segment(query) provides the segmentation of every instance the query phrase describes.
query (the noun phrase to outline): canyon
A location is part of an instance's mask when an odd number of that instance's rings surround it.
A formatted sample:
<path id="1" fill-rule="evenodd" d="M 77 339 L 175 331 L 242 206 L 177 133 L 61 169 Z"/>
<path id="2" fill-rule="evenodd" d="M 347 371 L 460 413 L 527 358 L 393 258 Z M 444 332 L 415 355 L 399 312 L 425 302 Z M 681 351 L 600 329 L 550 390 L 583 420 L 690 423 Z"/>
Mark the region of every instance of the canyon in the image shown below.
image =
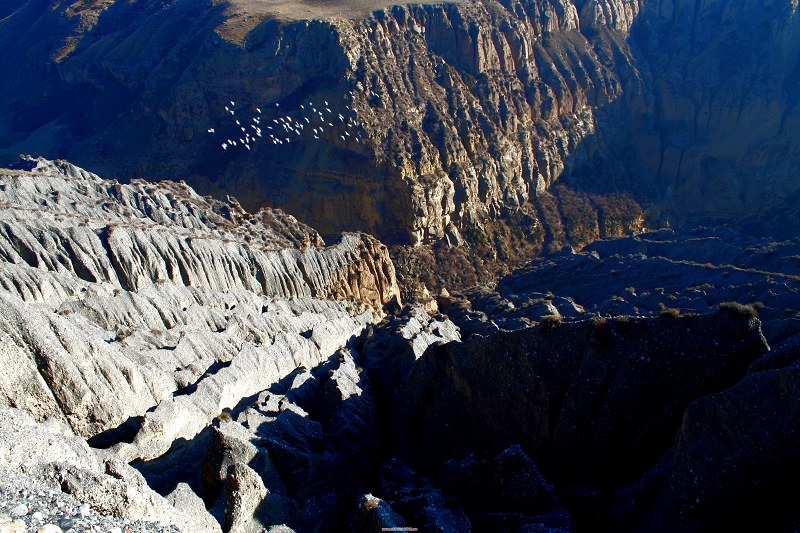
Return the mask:
<path id="1" fill-rule="evenodd" d="M 30 0 L 0 4 L 0 247 L 0 531 L 321 532 L 415 528 L 421 531 L 621 531 L 796 530 L 800 525 L 796 502 L 800 334 L 800 196 L 797 95 L 800 28 L 796 0 L 464 0 L 442 3 L 137 0 Z"/>
<path id="2" fill-rule="evenodd" d="M 329 246 L 314 230 L 281 211 L 265 208 L 252 215 L 230 197 L 224 201 L 198 195 L 186 183 L 105 180 L 67 162 L 27 158 L 0 173 L 0 402 L 0 524 L 21 531 L 47 523 L 64 531 L 96 527 L 135 531 L 376 531 L 393 526 L 437 531 L 644 529 L 662 531 L 739 527 L 784 528 L 797 523 L 791 487 L 796 471 L 797 386 L 800 330 L 798 240 L 765 241 L 716 227 L 684 234 L 669 229 L 596 242 L 581 252 L 565 248 L 506 276 L 496 285 L 436 296 L 436 311 L 403 304 L 388 248 L 366 234 L 348 233 Z"/>
<path id="3" fill-rule="evenodd" d="M 63 2 L 55 5 L 35 0 L 2 14 L 0 67 L 8 74 L 0 84 L 0 157 L 16 159 L 18 152 L 61 158 L 118 180 L 180 177 L 205 194 L 236 196 L 250 211 L 265 205 L 278 207 L 329 236 L 345 231 L 365 231 L 391 244 L 458 242 L 491 226 L 490 245 L 520 262 L 520 246 L 529 254 L 639 230 L 644 226 L 732 220 L 790 205 L 800 190 L 796 176 L 798 119 L 793 94 L 800 35 L 795 5 L 788 2 L 582 0 L 475 1 L 429 5 L 376 6 L 366 14 L 356 2 L 351 15 L 343 16 L 344 6 L 258 2 L 212 3 L 197 10 L 195 2 Z M 362 143 L 332 130 L 285 145 L 255 143 L 252 150 L 220 150 L 220 136 L 205 131 L 225 132 L 228 100 L 250 113 L 263 108 L 265 121 L 298 111 L 304 102 L 330 102 L 334 114 L 353 111 Z M 525 230 L 511 245 L 499 235 L 522 222 Z M 551 194 L 554 182 L 591 198 Z"/>

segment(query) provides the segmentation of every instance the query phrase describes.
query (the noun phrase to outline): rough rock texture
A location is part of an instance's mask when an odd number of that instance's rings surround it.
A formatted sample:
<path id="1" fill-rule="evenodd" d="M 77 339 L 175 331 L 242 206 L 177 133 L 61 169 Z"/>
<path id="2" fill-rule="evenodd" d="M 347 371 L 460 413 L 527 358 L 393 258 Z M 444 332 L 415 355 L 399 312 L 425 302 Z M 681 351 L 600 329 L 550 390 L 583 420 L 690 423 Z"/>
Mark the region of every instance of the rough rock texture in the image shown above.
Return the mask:
<path id="1" fill-rule="evenodd" d="M 369 531 L 396 526 L 438 531 L 695 530 L 758 528 L 747 502 L 769 509 L 769 525 L 782 530 L 798 524 L 793 505 L 797 472 L 794 368 L 799 357 L 797 336 L 785 317 L 770 354 L 752 309 L 728 303 L 711 315 L 589 319 L 580 301 L 615 291 L 615 284 L 590 281 L 627 265 L 622 281 L 649 270 L 669 281 L 664 292 L 705 312 L 720 295 L 765 293 L 764 317 L 778 324 L 773 312 L 796 294 L 796 242 L 744 241 L 703 234 L 658 233 L 597 243 L 580 255 L 569 248 L 505 279 L 497 289 L 479 288 L 452 296 L 442 290 L 426 310 L 399 307 L 392 266 L 382 245 L 362 235 L 346 235 L 338 245 L 322 248 L 315 233 L 286 215 L 266 210 L 251 218 L 237 204 L 200 198 L 182 184 L 109 183 L 65 163 L 24 161 L 32 170 L 4 171 L 0 240 L 0 355 L 7 370 L 0 379 L 3 402 L 25 410 L 0 409 L 0 467 L 10 473 L 0 484 L 0 503 L 14 527 L 38 523 L 33 508 L 41 508 L 66 528 L 127 523 L 136 532 L 146 518 L 191 531 Z M 700 268 L 719 274 L 719 285 L 678 294 Z M 583 285 L 576 297 L 548 295 L 545 285 L 563 289 Z M 26 479 L 46 503 L 31 506 Z M 385 303 L 391 314 L 376 324 L 376 310 Z M 655 312 L 661 299 L 642 299 Z M 730 500 L 742 510 L 727 515 Z M 648 298 L 636 286 L 630 296 Z M 435 314 L 436 304 L 453 318 Z"/>
<path id="2" fill-rule="evenodd" d="M 640 227 L 641 213 L 621 212 L 618 202 L 564 199 L 556 206 L 547 189 L 563 178 L 579 190 L 607 193 L 622 191 L 650 205 L 650 218 L 677 222 L 702 218 L 736 218 L 785 205 L 799 191 L 794 172 L 798 158 L 797 53 L 800 46 L 800 19 L 793 1 L 659 0 L 471 0 L 458 3 L 391 7 L 361 2 L 302 4 L 239 1 L 198 7 L 192 2 L 63 2 L 49 9 L 45 0 L 31 0 L 6 8 L 0 23 L 0 68 L 8 74 L 0 88 L 0 154 L 6 158 L 21 151 L 68 158 L 96 170 L 126 177 L 183 177 L 206 192 L 236 194 L 249 208 L 264 202 L 284 208 L 327 234 L 356 229 L 401 242 L 462 241 L 489 222 L 519 211 L 533 218 L 526 241 L 558 240 L 562 232 L 576 244 Z M 248 113 L 261 106 L 267 119 L 298 112 L 301 103 L 329 101 L 337 113 L 351 106 L 359 123 L 360 144 L 333 127 L 319 142 L 311 137 L 289 145 L 259 144 L 252 150 L 220 150 L 220 136 L 205 133 L 209 126 L 225 132 L 229 100 Z"/>
<path id="3" fill-rule="evenodd" d="M 711 227 L 680 231 L 666 229 L 646 232 L 636 236 L 596 241 L 579 252 L 569 247 L 536 260 L 502 278 L 494 288 L 481 287 L 436 297 L 439 307 L 459 328 L 463 338 L 473 333 L 488 334 L 501 330 L 519 330 L 549 320 L 575 321 L 595 317 L 647 316 L 675 313 L 708 313 L 731 302 L 747 303 L 762 322 L 762 330 L 770 345 L 774 345 L 800 332 L 800 312 L 797 295 L 800 291 L 800 244 L 790 224 L 780 224 L 766 231 L 766 236 L 754 236 L 731 227 Z"/>
<path id="4" fill-rule="evenodd" d="M 531 241 L 545 238 L 537 219 L 560 225 L 559 211 L 545 213 L 533 200 L 560 177 L 594 160 L 596 148 L 578 149 L 588 138 L 600 137 L 597 111 L 626 98 L 626 82 L 634 96 L 644 83 L 626 36 L 639 9 L 638 2 L 574 2 L 566 0 L 485 1 L 391 7 L 348 19 L 320 15 L 320 19 L 291 21 L 264 18 L 265 12 L 278 13 L 265 3 L 243 2 L 199 8 L 187 0 L 167 4 L 108 2 L 94 6 L 66 2 L 50 10 L 31 0 L 3 19 L 0 64 L 7 72 L 23 60 L 30 69 L 8 79 L 3 91 L 0 155 L 33 152 L 69 158 L 96 170 L 124 177 L 182 177 L 204 191 L 236 195 L 248 208 L 266 203 L 281 207 L 328 234 L 357 229 L 399 242 L 420 243 L 447 238 L 453 245 L 463 241 L 462 234 L 518 211 L 531 218 Z M 241 112 L 250 114 L 263 107 L 265 121 L 300 111 L 301 103 L 329 101 L 335 113 L 354 111 L 361 143 L 343 136 L 342 128 L 330 128 L 319 142 L 310 137 L 290 145 L 259 144 L 252 150 L 220 150 L 220 135 L 208 135 L 207 127 L 229 132 L 226 104 L 235 100 Z M 642 225 L 641 213 L 620 213 L 597 204 L 591 207 L 600 236 L 614 235 Z M 29 100 L 33 79 L 59 98 L 39 94 Z M 42 46 L 31 45 L 43 35 L 53 36 Z M 246 32 L 231 37 L 226 27 Z"/>
<path id="5" fill-rule="evenodd" d="M 502 280 L 497 289 L 505 295 L 552 291 L 560 296 L 572 298 L 586 310 L 607 316 L 656 314 L 675 309 L 685 312 L 711 312 L 725 302 L 738 302 L 752 306 L 762 322 L 762 329 L 771 346 L 800 331 L 797 295 L 800 291 L 800 267 L 796 258 L 800 250 L 800 241 L 793 235 L 783 240 L 770 233 L 770 237 L 753 237 L 729 227 L 713 227 L 687 231 L 664 230 L 646 233 L 636 237 L 599 241 L 578 254 L 569 251 L 537 261 Z"/>
<path id="6" fill-rule="evenodd" d="M 387 409 L 382 427 L 390 439 L 396 437 L 396 426 L 398 422 L 390 414 L 389 406 L 399 401 L 402 390 L 401 386 L 408 378 L 418 360 L 430 346 L 461 341 L 461 332 L 447 317 L 432 317 L 421 308 L 406 308 L 401 313 L 386 317 L 380 324 L 369 329 L 363 342 L 362 350 L 365 355 L 363 363 L 375 385 L 376 400 L 383 409 Z"/>
<path id="7" fill-rule="evenodd" d="M 0 462 L 5 477 L 19 477 L 20 473 L 43 482 L 47 490 L 66 493 L 90 508 L 92 513 L 131 520 L 142 520 L 176 525 L 184 532 L 209 532 L 220 531 L 219 525 L 212 520 L 202 521 L 202 515 L 210 518 L 202 506 L 191 510 L 184 506 L 174 506 L 149 488 L 140 473 L 111 455 L 98 453 L 89 447 L 84 440 L 74 435 L 69 428 L 51 419 L 46 424 L 39 424 L 23 411 L 2 407 L 0 411 Z M 188 500 L 200 501 L 195 494 L 184 496 Z"/>
<path id="8" fill-rule="evenodd" d="M 684 409 L 695 398 L 730 387 L 767 349 L 757 319 L 723 310 L 716 315 L 675 318 L 548 324 L 536 328 L 484 337 L 474 336 L 466 341 L 432 348 L 417 362 L 397 397 L 401 423 L 398 441 L 398 452 L 425 467 L 473 451 L 498 452 L 515 443 L 521 444 L 552 481 L 589 487 L 625 486 L 663 454 L 665 439 L 676 430 Z"/>
<path id="9" fill-rule="evenodd" d="M 8 263 L 58 272 L 71 272 L 75 278 L 91 283 L 109 283 L 134 292 L 165 282 L 217 291 L 243 290 L 274 297 L 311 297 L 358 300 L 380 309 L 397 291 L 388 254 L 381 245 L 366 235 L 345 235 L 339 244 L 320 250 L 310 246 L 324 244 L 316 232 L 279 211 L 263 210 L 254 215 L 245 212 L 234 198 L 221 203 L 198 195 L 183 183 L 163 182 L 156 185 L 140 181 L 127 185 L 103 180 L 68 163 L 28 160 L 31 171 L 2 171 L 2 258 Z M 23 285 L 17 292 L 25 293 L 36 291 Z"/>
<path id="10" fill-rule="evenodd" d="M 191 489 L 186 483 L 179 483 L 173 492 L 166 496 L 167 501 L 175 507 L 182 515 L 185 521 L 181 526 L 191 531 L 211 531 L 219 528 L 219 524 L 206 510 L 203 500 L 196 494 Z"/>
<path id="11" fill-rule="evenodd" d="M 309 298 L 346 298 L 376 310 L 398 293 L 386 249 L 368 236 L 346 235 L 339 244 L 324 249 L 308 246 L 320 237 L 288 216 L 267 210 L 251 217 L 232 200 L 227 204 L 199 197 L 182 183 L 117 185 L 67 164 L 39 160 L 32 171 L 0 171 L 0 256 L 5 260 L 0 266 L 0 328 L 8 370 L 2 377 L 4 403 L 23 408 L 40 420 L 52 415 L 68 422 L 77 433 L 87 438 L 148 413 L 133 448 L 150 447 L 149 453 L 161 454 L 175 437 L 201 430 L 220 410 L 280 379 L 298 365 L 314 366 L 359 331 L 372 316 L 370 311 L 348 313 L 348 305 Z"/>
<path id="12" fill-rule="evenodd" d="M 376 509 L 385 504 L 415 527 L 485 530 L 520 530 L 528 527 L 536 531 L 601 530 L 695 531 L 766 527 L 771 530 L 787 530 L 798 525 L 793 477 L 798 473 L 795 440 L 798 429 L 796 384 L 797 338 L 785 340 L 769 355 L 756 318 L 727 307 L 714 315 L 546 324 L 537 328 L 472 337 L 463 342 L 430 347 L 414 364 L 409 375 L 394 382 L 383 417 L 402 411 L 385 443 L 387 451 L 400 454 L 382 466 L 377 489 L 372 492 Z"/>
<path id="13" fill-rule="evenodd" d="M 229 467 L 226 478 L 227 492 L 226 496 L 227 502 L 224 529 L 232 533 L 257 533 L 263 530 L 263 524 L 253 517 L 257 508 L 266 495 L 267 491 L 259 475 L 243 463 L 235 463 Z"/>
<path id="14" fill-rule="evenodd" d="M 242 399 L 236 407 L 217 418 L 212 427 L 191 439 L 177 442 L 169 452 L 158 458 L 134 464 L 158 491 L 168 494 L 178 483 L 186 483 L 203 498 L 213 515 L 231 531 L 259 531 L 264 528 L 286 525 L 301 531 L 347 531 L 353 513 L 378 467 L 379 451 L 375 402 L 369 379 L 357 361 L 359 353 L 344 349 L 314 368 L 299 368 L 280 382 L 250 397 Z"/>
<path id="15" fill-rule="evenodd" d="M 337 245 L 325 247 L 317 233 L 279 211 L 263 210 L 252 216 L 231 199 L 224 202 L 201 197 L 183 183 L 150 184 L 140 181 L 125 185 L 101 179 L 63 161 L 23 160 L 20 169 L 0 169 L 0 361 L 5 370 L 0 378 L 0 402 L 23 411 L 7 411 L 24 422 L 2 443 L 11 442 L 2 455 L 2 467 L 20 469 L 90 504 L 99 514 L 173 523 L 188 531 L 260 531 L 264 516 L 285 523 L 283 501 L 267 493 L 269 456 L 262 467 L 244 456 L 251 449 L 250 434 L 208 438 L 214 419 L 301 370 L 315 368 L 356 339 L 387 303 L 399 304 L 393 267 L 385 246 L 363 234 L 346 234 Z M 197 437 L 199 442 L 240 451 L 218 465 L 212 499 L 204 503 L 202 487 L 172 483 L 160 496 L 150 489 L 142 476 L 125 463 L 152 460 Z M 331 406 L 357 392 L 355 365 L 330 378 L 341 386 L 324 395 Z M 58 437 L 33 421 L 63 424 Z M 204 509 L 217 501 L 214 520 Z"/>

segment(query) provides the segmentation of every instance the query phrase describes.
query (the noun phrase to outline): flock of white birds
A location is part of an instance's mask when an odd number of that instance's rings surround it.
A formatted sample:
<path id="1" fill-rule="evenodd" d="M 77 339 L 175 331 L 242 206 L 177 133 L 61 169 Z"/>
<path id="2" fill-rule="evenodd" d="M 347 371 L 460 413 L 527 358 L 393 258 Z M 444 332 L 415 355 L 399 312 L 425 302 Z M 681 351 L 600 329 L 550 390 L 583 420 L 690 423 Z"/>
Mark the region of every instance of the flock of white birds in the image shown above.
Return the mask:
<path id="1" fill-rule="evenodd" d="M 350 141 L 361 143 L 359 135 L 359 124 L 354 117 L 355 112 L 348 104 L 344 104 L 344 111 L 332 110 L 328 100 L 320 103 L 309 102 L 301 104 L 296 112 L 283 115 L 280 111 L 280 103 L 275 103 L 274 108 L 263 112 L 261 108 L 256 107 L 253 114 L 242 110 L 238 114 L 235 101 L 230 100 L 228 105 L 224 105 L 225 117 L 234 122 L 224 125 L 224 131 L 217 132 L 215 128 L 208 128 L 208 134 L 218 134 L 223 138 L 219 145 L 224 150 L 240 148 L 251 150 L 253 145 L 262 140 L 277 146 L 284 146 L 300 140 L 322 139 L 328 136 L 338 135 L 344 143 Z M 246 114 L 253 115 L 245 118 Z"/>

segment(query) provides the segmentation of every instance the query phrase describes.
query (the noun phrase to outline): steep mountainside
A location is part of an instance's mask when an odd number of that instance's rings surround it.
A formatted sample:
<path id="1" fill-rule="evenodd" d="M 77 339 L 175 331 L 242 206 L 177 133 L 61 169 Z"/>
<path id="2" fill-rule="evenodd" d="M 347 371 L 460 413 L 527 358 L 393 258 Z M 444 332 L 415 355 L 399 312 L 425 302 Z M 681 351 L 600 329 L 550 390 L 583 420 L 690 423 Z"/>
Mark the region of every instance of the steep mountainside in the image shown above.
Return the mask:
<path id="1" fill-rule="evenodd" d="M 800 185 L 796 172 L 800 118 L 797 110 L 800 49 L 800 23 L 795 0 L 751 1 L 716 0 L 695 2 L 653 0 L 641 2 L 641 12 L 631 26 L 628 40 L 639 68 L 637 86 L 625 85 L 625 97 L 617 103 L 623 107 L 627 134 L 616 148 L 633 152 L 622 159 L 642 165 L 635 174 L 620 172 L 626 190 L 635 190 L 640 179 L 652 185 L 656 208 L 652 216 L 679 222 L 715 219 L 735 220 L 746 214 L 758 214 L 794 204 Z M 583 187 L 596 180 L 590 171 L 581 182 Z M 601 131 L 607 123 L 609 133 L 615 133 L 608 120 L 600 117 Z"/>
<path id="2" fill-rule="evenodd" d="M 398 243 L 489 241 L 490 246 L 517 256 L 568 241 L 580 244 L 642 227 L 641 213 L 605 194 L 618 190 L 649 207 L 649 216 L 659 222 L 733 217 L 777 207 L 799 193 L 800 183 L 793 170 L 798 160 L 797 63 L 800 40 L 797 11 L 790 0 L 768 2 L 623 0 L 471 0 L 453 4 L 409 5 L 364 13 L 364 5 L 354 2 L 348 19 L 333 5 L 239 2 L 201 6 L 189 0 L 125 2 L 50 2 L 29 0 L 17 9 L 7 8 L 0 23 L 0 111 L 0 156 L 8 158 L 22 152 L 64 157 L 121 179 L 179 177 L 207 193 L 236 195 L 248 209 L 264 204 L 280 207 L 329 235 L 356 228 Z M 324 131 L 289 132 L 280 145 L 261 137 L 245 149 L 240 128 L 225 108 L 233 103 L 245 127 L 254 116 L 279 129 L 278 118 L 323 127 Z M 598 196 L 593 201 L 546 193 L 558 179 Z M 506 243 L 504 221 L 524 229 Z M 308 112 L 311 103 L 326 116 L 324 122 Z M 230 138 L 238 145 L 220 148 Z"/>

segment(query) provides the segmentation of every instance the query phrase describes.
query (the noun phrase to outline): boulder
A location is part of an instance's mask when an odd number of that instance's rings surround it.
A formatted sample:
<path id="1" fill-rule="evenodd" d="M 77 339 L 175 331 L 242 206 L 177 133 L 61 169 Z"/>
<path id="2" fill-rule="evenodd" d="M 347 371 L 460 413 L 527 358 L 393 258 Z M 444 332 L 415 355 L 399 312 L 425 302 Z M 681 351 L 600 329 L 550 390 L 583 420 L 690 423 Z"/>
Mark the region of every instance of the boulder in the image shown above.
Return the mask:
<path id="1" fill-rule="evenodd" d="M 226 498 L 224 531 L 232 533 L 258 533 L 263 531 L 265 525 L 257 514 L 257 510 L 267 494 L 267 490 L 258 474 L 245 464 L 237 462 L 229 466 L 225 480 L 226 492 Z"/>

